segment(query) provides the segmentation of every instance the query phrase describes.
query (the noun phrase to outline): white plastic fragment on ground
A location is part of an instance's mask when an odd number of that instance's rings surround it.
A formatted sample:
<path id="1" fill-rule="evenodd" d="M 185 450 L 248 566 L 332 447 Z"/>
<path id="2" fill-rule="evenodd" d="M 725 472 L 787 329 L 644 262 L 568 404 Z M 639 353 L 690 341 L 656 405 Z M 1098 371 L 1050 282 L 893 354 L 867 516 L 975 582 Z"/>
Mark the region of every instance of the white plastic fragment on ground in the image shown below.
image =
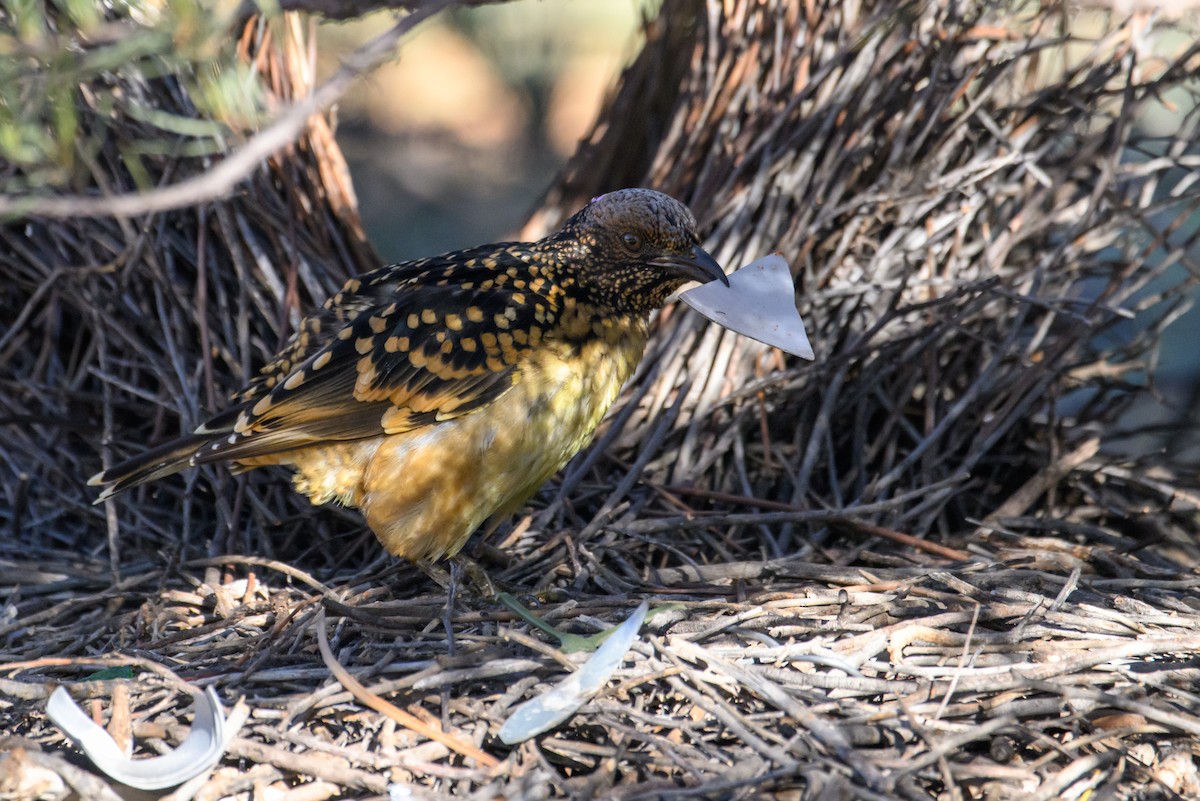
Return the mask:
<path id="1" fill-rule="evenodd" d="M 711 281 L 679 294 L 679 299 L 708 319 L 726 328 L 805 359 L 814 360 L 814 353 L 795 305 L 795 286 L 787 261 L 777 254 L 770 254 L 730 274 L 728 287 L 719 281 Z"/>
<path id="2" fill-rule="evenodd" d="M 642 602 L 628 619 L 618 626 L 579 670 L 573 673 L 550 690 L 518 706 L 499 731 L 501 741 L 510 745 L 518 743 L 554 728 L 569 718 L 606 684 L 622 662 L 629 649 L 635 641 L 648 610 L 648 603 Z"/>
<path id="3" fill-rule="evenodd" d="M 47 714 L 80 748 L 100 771 L 115 780 L 136 789 L 155 790 L 176 786 L 212 768 L 220 760 L 227 743 L 226 721 L 218 697 L 212 688 L 195 695 L 194 721 L 187 737 L 176 749 L 159 756 L 135 760 L 126 755 L 105 729 L 95 723 L 74 701 L 63 687 L 59 687 L 52 694 L 47 705 Z"/>

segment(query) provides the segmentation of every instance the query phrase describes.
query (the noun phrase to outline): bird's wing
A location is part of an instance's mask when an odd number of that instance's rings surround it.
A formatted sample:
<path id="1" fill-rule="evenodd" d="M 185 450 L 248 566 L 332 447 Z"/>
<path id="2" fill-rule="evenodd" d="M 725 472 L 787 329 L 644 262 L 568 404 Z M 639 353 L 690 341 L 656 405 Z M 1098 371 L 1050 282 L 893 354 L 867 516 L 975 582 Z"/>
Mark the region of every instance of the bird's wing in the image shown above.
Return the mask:
<path id="1" fill-rule="evenodd" d="M 393 300 L 397 291 L 412 291 L 425 279 L 430 266 L 452 263 L 449 256 L 416 260 L 394 265 L 389 265 L 350 280 L 336 293 L 327 299 L 319 310 L 302 320 L 295 332 L 272 359 L 231 398 L 235 405 L 208 422 L 207 427 L 216 427 L 224 423 L 232 425 L 241 409 L 247 402 L 257 400 L 288 378 L 295 369 L 330 343 L 332 337 L 365 311 L 370 311 Z"/>
<path id="2" fill-rule="evenodd" d="M 465 268 L 462 253 L 456 260 L 431 260 L 377 271 L 335 296 L 318 316 L 319 324 L 302 326 L 297 337 L 240 397 L 241 402 L 197 431 L 215 436 L 195 454 L 194 463 L 261 456 L 332 440 L 348 440 L 403 432 L 466 414 L 493 402 L 511 387 L 526 354 L 540 343 L 556 312 L 551 300 L 526 288 L 526 282 L 516 278 L 526 266 L 508 252 L 492 252 L 486 269 Z"/>

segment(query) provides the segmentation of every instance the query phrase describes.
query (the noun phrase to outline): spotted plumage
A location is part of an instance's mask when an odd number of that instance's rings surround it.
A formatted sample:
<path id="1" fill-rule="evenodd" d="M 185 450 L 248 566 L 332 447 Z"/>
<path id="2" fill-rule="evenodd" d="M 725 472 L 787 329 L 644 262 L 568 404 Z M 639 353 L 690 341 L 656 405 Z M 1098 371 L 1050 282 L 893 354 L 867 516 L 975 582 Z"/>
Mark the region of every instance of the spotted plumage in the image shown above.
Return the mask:
<path id="1" fill-rule="evenodd" d="M 687 280 L 725 279 L 718 265 L 698 245 L 695 220 L 685 206 L 658 192 L 633 188 L 598 197 L 553 234 L 535 243 L 503 243 L 387 266 L 353 279 L 301 324 L 290 342 L 233 399 L 232 405 L 190 434 L 100 473 L 88 483 L 105 487 L 97 500 L 197 464 L 228 460 L 236 471 L 273 463 L 293 467 L 296 487 L 315 503 L 335 501 L 362 509 L 370 526 L 390 552 L 412 559 L 434 559 L 457 552 L 474 529 L 493 516 L 510 514 L 585 444 L 641 358 L 647 337 L 648 314 Z"/>

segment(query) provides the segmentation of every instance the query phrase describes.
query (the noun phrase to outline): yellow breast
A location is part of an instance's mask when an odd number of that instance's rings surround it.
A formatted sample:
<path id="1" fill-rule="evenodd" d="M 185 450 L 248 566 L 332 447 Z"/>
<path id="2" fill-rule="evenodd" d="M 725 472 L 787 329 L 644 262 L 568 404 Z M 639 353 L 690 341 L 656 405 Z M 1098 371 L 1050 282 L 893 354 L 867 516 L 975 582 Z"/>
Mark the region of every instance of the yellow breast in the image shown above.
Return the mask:
<path id="1" fill-rule="evenodd" d="M 645 346 L 645 326 L 635 325 L 574 347 L 563 343 L 541 348 L 522 366 L 513 387 L 496 401 L 471 414 L 401 434 L 308 449 L 287 460 L 297 468 L 296 486 L 318 503 L 333 499 L 361 508 L 370 527 L 391 553 L 411 559 L 434 559 L 455 554 L 479 525 L 494 515 L 514 512 L 551 476 L 589 442 L 597 425 L 640 360 Z"/>

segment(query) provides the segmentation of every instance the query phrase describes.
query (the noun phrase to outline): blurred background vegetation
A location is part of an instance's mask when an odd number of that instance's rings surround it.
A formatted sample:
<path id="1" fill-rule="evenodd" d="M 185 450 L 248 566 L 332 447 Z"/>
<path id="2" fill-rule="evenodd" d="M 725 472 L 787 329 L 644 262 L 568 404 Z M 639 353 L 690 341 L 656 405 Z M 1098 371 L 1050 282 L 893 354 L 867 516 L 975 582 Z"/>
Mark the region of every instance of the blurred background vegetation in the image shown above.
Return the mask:
<path id="1" fill-rule="evenodd" d="M 637 52 L 643 15 L 653 15 L 657 3 L 644 0 L 523 0 L 455 9 L 421 26 L 392 60 L 358 83 L 335 109 L 338 139 L 351 169 L 371 238 L 385 260 L 398 260 L 493 239 L 516 230 L 591 123 L 622 66 Z M 5 195 L 86 186 L 101 138 L 100 121 L 126 115 L 172 136 L 126 141 L 121 148 L 126 166 L 143 189 L 152 183 L 142 160 L 167 154 L 199 156 L 227 151 L 272 112 L 255 64 L 238 58 L 237 39 L 228 35 L 246 6 L 236 0 L 178 0 L 113 3 L 108 14 L 93 0 L 12 0 L 0 9 L 0 189 Z M 315 80 L 328 78 L 347 54 L 393 25 L 394 14 L 382 11 L 348 21 L 324 21 L 317 33 Z M 172 115 L 114 83 L 107 92 L 92 79 L 117 71 L 183 81 L 196 113 Z M 75 95 L 86 84 L 93 118 L 81 119 Z"/>
<path id="2" fill-rule="evenodd" d="M 239 60 L 229 31 L 239 8 L 238 2 L 187 0 L 164 2 L 113 2 L 108 13 L 94 0 L 64 0 L 60 3 L 45 3 L 40 0 L 11 0 L 0 11 L 0 193 L 17 194 L 48 188 L 67 189 L 84 186 L 102 139 L 104 121 L 119 118 L 137 119 L 165 135 L 123 142 L 124 164 L 137 184 L 147 190 L 151 185 L 141 161 L 165 153 L 198 156 L 225 151 L 239 134 L 259 124 L 268 108 L 254 65 Z M 113 79 L 116 74 L 139 74 L 145 82 L 183 80 L 196 113 L 187 115 L 165 113 L 140 93 L 126 91 Z M 76 102 L 79 91 L 85 92 L 84 105 Z M 180 144 L 176 135 L 189 138 Z"/>
<path id="3" fill-rule="evenodd" d="M 384 260 L 402 260 L 514 234 L 590 126 L 620 71 L 640 49 L 644 21 L 657 15 L 662 0 L 516 0 L 454 9 L 422 25 L 393 59 L 357 84 L 335 108 L 337 138 L 353 176 L 364 224 Z M 141 160 L 166 154 L 200 156 L 226 151 L 272 112 L 255 65 L 237 57 L 237 40 L 227 35 L 249 6 L 236 0 L 116 0 L 106 14 L 94 0 L 9 0 L 0 7 L 0 188 L 6 195 L 81 184 L 100 139 L 95 121 L 122 114 L 187 140 L 182 146 L 174 136 L 125 142 L 122 151 L 127 168 L 145 189 L 151 184 Z M 107 93 L 90 86 L 88 103 L 97 118 L 81 120 L 74 94 L 92 78 L 116 71 L 184 81 L 195 114 L 174 116 L 119 88 Z M 393 24 L 394 14 L 381 10 L 356 19 L 319 23 L 313 78 L 319 83 L 335 70 L 346 55 Z M 1185 89 L 1166 91 L 1160 105 L 1143 112 L 1137 123 L 1152 132 L 1169 133 L 1194 103 Z M 1095 36 L 1109 24 L 1106 10 L 1082 9 L 1065 23 L 1085 37 Z M 1187 35 L 1175 29 L 1155 39 L 1164 56 L 1188 45 Z M 1050 80 L 1070 66 L 1061 60 L 1047 59 L 1045 71 Z M 1092 45 L 1080 43 L 1079 56 Z"/>
<path id="4" fill-rule="evenodd" d="M 338 138 L 353 175 L 365 226 L 384 259 L 400 260 L 477 244 L 513 234 L 525 220 L 556 173 L 595 120 L 602 101 L 623 66 L 639 49 L 642 14 L 654 14 L 653 5 L 641 0 L 520 0 L 508 3 L 457 9 L 422 26 L 403 46 L 398 57 L 357 85 L 338 107 Z M 377 13 L 353 22 L 324 24 L 319 34 L 320 74 L 329 74 L 342 56 L 391 24 L 391 14 Z"/>

